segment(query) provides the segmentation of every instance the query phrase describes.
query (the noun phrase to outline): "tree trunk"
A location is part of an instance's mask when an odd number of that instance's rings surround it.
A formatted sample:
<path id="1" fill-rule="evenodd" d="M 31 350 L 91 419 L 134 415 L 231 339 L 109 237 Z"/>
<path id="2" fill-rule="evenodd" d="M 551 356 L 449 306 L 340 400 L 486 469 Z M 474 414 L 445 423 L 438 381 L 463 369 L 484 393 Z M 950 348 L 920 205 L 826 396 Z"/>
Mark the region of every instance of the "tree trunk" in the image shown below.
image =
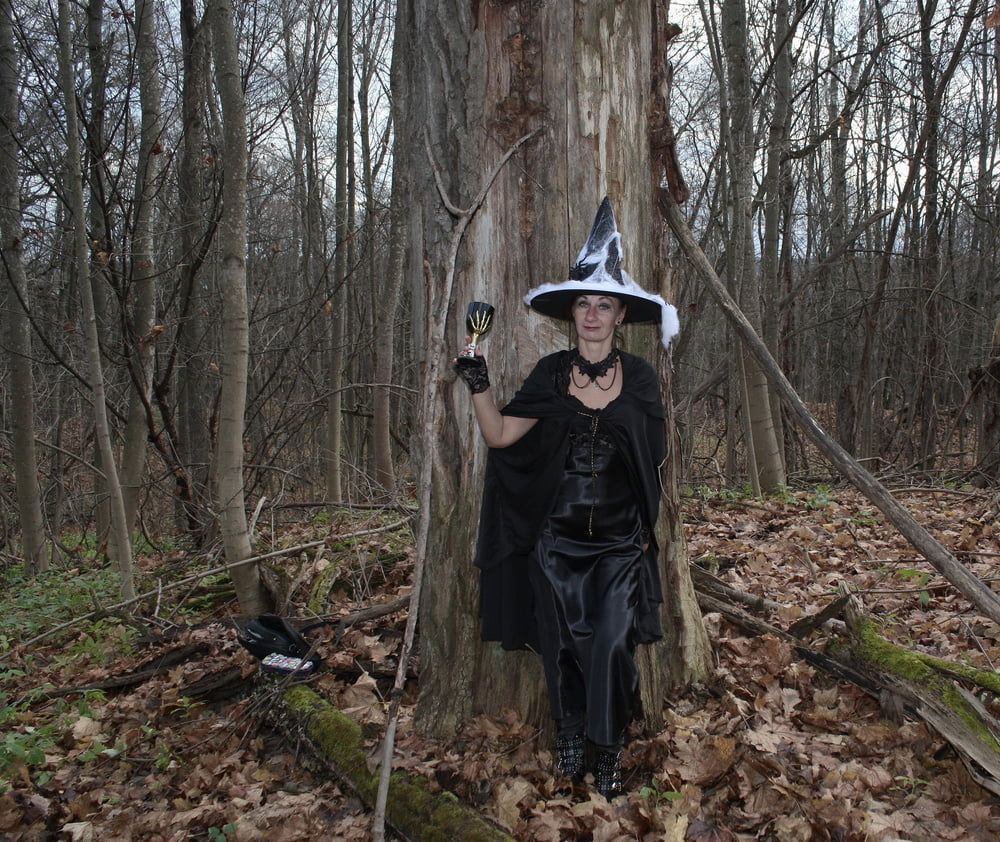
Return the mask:
<path id="1" fill-rule="evenodd" d="M 774 60 L 774 72 L 773 109 L 767 149 L 767 167 L 764 180 L 764 239 L 761 257 L 761 271 L 764 300 L 772 304 L 764 308 L 762 322 L 763 337 L 772 354 L 781 364 L 783 355 L 780 331 L 781 308 L 773 304 L 781 299 L 781 288 L 779 253 L 779 239 L 787 240 L 788 232 L 781 238 L 780 225 L 783 215 L 785 187 L 790 178 L 790 163 L 786 156 L 791 120 L 792 98 L 792 48 L 789 20 L 790 12 L 788 0 L 776 0 L 774 46 L 779 51 Z M 775 431 L 775 438 L 784 470 L 784 436 L 780 400 L 776 392 L 769 389 L 770 412 Z"/>
<path id="2" fill-rule="evenodd" d="M 212 237 L 211 225 L 205 221 L 209 214 L 204 202 L 206 133 L 203 112 L 207 99 L 210 68 L 210 30 L 198 17 L 193 0 L 182 0 L 180 24 L 184 72 L 182 92 L 183 144 L 178 170 L 179 215 L 181 220 L 182 279 L 182 300 L 177 339 L 179 364 L 177 374 L 178 453 L 181 468 L 190 482 L 189 499 L 180 501 L 180 512 L 185 528 L 201 541 L 209 526 L 209 465 L 211 458 L 209 391 L 207 379 L 206 314 L 208 299 L 205 279 L 200 271 L 206 240 Z"/>
<path id="3" fill-rule="evenodd" d="M 87 7 L 87 46 L 90 75 L 90 113 L 86 136 L 89 159 L 89 202 L 88 211 L 89 235 L 93 245 L 90 278 L 98 328 L 99 340 L 103 339 L 102 354 L 109 341 L 108 292 L 112 285 L 112 274 L 117 263 L 110 237 L 108 214 L 107 141 L 105 129 L 105 113 L 107 98 L 107 60 L 103 26 L 105 0 L 89 0 Z M 109 472 L 95 434 L 94 441 L 94 464 L 102 473 L 95 479 L 96 503 L 96 546 L 106 546 L 111 527 L 111 508 L 110 495 L 105 477 Z"/>
<path id="4" fill-rule="evenodd" d="M 10 425 L 13 432 L 13 456 L 19 525 L 21 530 L 21 552 L 27 572 L 32 575 L 45 571 L 49 561 L 45 539 L 34 437 L 34 404 L 30 324 L 28 317 L 28 284 L 23 262 L 22 231 L 18 166 L 18 130 L 17 52 L 14 47 L 11 0 L 4 0 L 0 6 L 0 196 L 0 245 L 2 249 L 3 265 L 9 284 L 3 330 L 4 342 L 10 363 L 12 408 Z"/>
<path id="5" fill-rule="evenodd" d="M 342 396 L 345 332 L 348 296 L 346 286 L 348 267 L 348 189 L 347 180 L 348 158 L 348 144 L 352 142 L 348 128 L 351 99 L 349 66 L 351 62 L 351 23 L 350 4 L 341 2 L 338 6 L 338 89 L 335 202 L 335 226 L 336 232 L 334 286 L 331 297 L 332 308 L 330 318 L 328 365 L 326 497 L 329 502 L 343 500 L 341 457 L 343 433 Z"/>
<path id="6" fill-rule="evenodd" d="M 927 110 L 928 137 L 925 155 L 923 218 L 918 228 L 922 239 L 916 276 L 922 281 L 918 298 L 921 313 L 918 381 L 909 411 L 913 429 L 921 431 L 917 455 L 923 467 L 930 469 L 934 464 L 938 412 L 936 386 L 942 369 L 938 285 L 940 280 L 939 227 L 939 127 L 942 103 L 934 97 L 936 86 L 936 58 L 931 39 L 936 0 L 918 0 L 921 33 L 920 50 L 921 88 Z"/>
<path id="7" fill-rule="evenodd" d="M 406 274 L 414 292 L 414 324 L 422 341 L 431 319 L 447 318 L 448 356 L 462 343 L 465 303 L 473 299 L 489 300 L 497 309 L 496 327 L 485 344 L 495 391 L 502 399 L 511 395 L 540 356 L 566 345 L 567 331 L 563 325 L 526 311 L 520 299 L 532 284 L 565 278 L 602 195 L 609 194 L 618 208 L 630 274 L 656 289 L 664 267 L 656 265 L 658 225 L 648 223 L 655 213 L 647 120 L 651 83 L 651 3 L 468 3 L 458 0 L 401 3 L 395 36 L 409 45 L 406 123 L 396 130 L 415 141 L 405 160 L 396 162 L 410 177 Z M 449 372 L 445 377 L 436 448 L 419 456 L 433 460 L 429 542 L 424 593 L 421 602 L 421 691 L 417 711 L 418 725 L 431 733 L 450 734 L 471 714 L 514 708 L 531 723 L 547 722 L 548 710 L 538 660 L 531 653 L 507 653 L 479 639 L 477 578 L 471 564 L 486 451 L 476 427 L 467 388 Z M 456 253 L 455 285 L 448 300 L 437 300 L 453 264 L 449 251 L 452 225 L 429 169 L 428 150 L 434 157 L 443 188 L 454 203 L 462 206 L 479 193 L 489 172 L 512 145 L 534 130 L 540 130 L 501 171 Z M 704 650 L 681 645 L 643 667 L 643 708 L 652 722 L 662 713 L 663 697 L 653 689 L 682 672 L 677 663 L 686 658 L 693 673 L 705 667 Z M 668 482 L 661 526 L 665 562 L 681 562 L 685 554 L 677 536 L 676 489 Z M 680 639 L 701 620 L 689 607 L 680 629 L 667 625 L 667 633 Z M 438 368 L 425 358 L 424 371 Z"/>
<path id="8" fill-rule="evenodd" d="M 745 0 L 725 0 L 722 9 L 722 38 L 725 50 L 730 98 L 731 128 L 729 133 L 732 188 L 731 208 L 733 217 L 729 250 L 730 273 L 739 294 L 741 308 L 759 332 L 761 323 L 760 308 L 760 293 L 754 261 L 751 224 L 752 220 L 754 136 L 750 83 Z M 745 423 L 750 480 L 756 493 L 773 491 L 785 483 L 783 462 L 773 421 L 767 380 L 755 359 L 740 345 L 732 349 L 742 353 L 742 380 L 744 391 Z"/>
<path id="9" fill-rule="evenodd" d="M 89 377 L 95 422 L 95 434 L 111 508 L 110 541 L 113 557 L 119 569 L 123 598 L 128 599 L 135 597 L 130 539 L 125 521 L 125 511 L 113 452 L 106 405 L 105 387 L 94 301 L 89 269 L 89 252 L 84 207 L 81 156 L 72 68 L 72 39 L 69 0 L 59 0 L 58 8 L 59 32 L 59 71 L 66 116 L 67 142 L 67 169 L 76 271 L 81 297 L 85 341 L 89 367 Z"/>
<path id="10" fill-rule="evenodd" d="M 155 335 L 153 331 L 156 303 L 155 299 L 157 267 L 154 254 L 152 222 L 153 203 L 159 187 L 162 157 L 161 137 L 163 130 L 158 50 L 156 44 L 155 0 L 139 0 L 135 25 L 141 109 L 141 132 L 135 191 L 135 214 L 133 228 L 130 280 L 136 297 L 130 335 L 127 343 L 130 353 L 129 365 L 132 385 L 122 458 L 121 475 L 127 528 L 130 535 L 134 526 L 145 465 L 148 435 L 147 412 L 150 405 Z"/>
<path id="11" fill-rule="evenodd" d="M 229 0 L 213 0 L 210 8 L 217 81 L 223 118 L 224 142 L 222 151 L 225 175 L 222 194 L 223 208 L 219 229 L 219 247 L 221 254 L 220 281 L 223 299 L 222 348 L 222 386 L 218 440 L 218 506 L 227 564 L 251 557 L 252 553 L 245 508 L 243 450 L 249 350 L 247 296 L 247 172 L 248 162 L 246 117 L 232 7 Z M 233 568 L 231 573 L 241 609 L 245 614 L 256 615 L 268 609 L 269 603 L 256 563 Z"/>
<path id="12" fill-rule="evenodd" d="M 983 365 L 970 372 L 972 383 L 972 393 L 975 399 L 977 423 L 977 484 L 984 485 L 1000 482 L 1000 314 L 995 321 L 989 357 Z"/>
<path id="13" fill-rule="evenodd" d="M 403 265 L 405 252 L 407 192 L 405 167 L 393 165 L 389 243 L 384 284 L 374 303 L 376 325 L 374 355 L 374 378 L 376 385 L 373 392 L 373 444 L 376 481 L 383 490 L 391 492 L 396 484 L 391 441 L 391 393 L 390 389 L 395 353 L 395 322 L 403 279 Z M 406 51 L 402 39 L 396 38 L 393 45 L 392 64 L 390 74 L 392 119 L 395 129 L 393 136 L 393 162 L 409 160 L 405 147 L 420 148 L 413 138 L 405 138 L 399 128 L 407 125 L 406 79 L 405 72 Z"/>

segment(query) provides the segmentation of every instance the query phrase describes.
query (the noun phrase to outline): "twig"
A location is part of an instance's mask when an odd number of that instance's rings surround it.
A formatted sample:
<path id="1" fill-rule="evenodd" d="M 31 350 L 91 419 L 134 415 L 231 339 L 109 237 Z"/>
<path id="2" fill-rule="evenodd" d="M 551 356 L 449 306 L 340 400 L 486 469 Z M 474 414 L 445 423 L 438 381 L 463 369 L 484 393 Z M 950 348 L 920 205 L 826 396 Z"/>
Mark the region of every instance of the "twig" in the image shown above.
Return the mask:
<path id="1" fill-rule="evenodd" d="M 479 193 L 467 209 L 460 209 L 448 198 L 439 166 L 432 152 L 429 134 L 425 127 L 424 138 L 426 151 L 442 202 L 450 213 L 458 219 L 452 231 L 444 287 L 439 298 L 442 306 L 434 307 L 434 300 L 429 300 L 428 312 L 435 314 L 433 328 L 427 335 L 427 370 L 423 409 L 423 457 L 421 469 L 419 509 L 421 513 L 417 534 L 413 586 L 407 623 L 393 687 L 385 735 L 381 749 L 379 785 L 373 819 L 372 835 L 375 842 L 385 842 L 385 814 L 400 701 L 405 683 L 408 662 L 417 622 L 419 602 L 428 543 L 434 447 L 438 416 L 438 385 L 441 360 L 443 356 L 445 323 L 452 292 L 459 248 L 465 231 L 501 170 L 517 149 L 537 133 L 539 128 L 523 136 L 510 147 L 497 163 Z M 433 299 L 434 286 L 428 285 L 428 298 Z"/>
<path id="2" fill-rule="evenodd" d="M 407 607 L 410 602 L 410 596 L 405 596 L 391 602 L 372 606 L 347 615 L 338 619 L 333 626 L 336 634 L 340 634 L 352 625 L 398 612 Z M 331 617 L 327 619 L 333 620 L 335 618 Z"/>
<path id="3" fill-rule="evenodd" d="M 260 497 L 248 525 L 248 535 L 252 543 L 253 537 L 256 524 L 267 498 L 264 496 Z"/>
<path id="4" fill-rule="evenodd" d="M 418 507 L 400 503 L 388 503 L 384 504 L 374 503 L 352 503 L 344 501 L 308 501 L 304 502 L 291 502 L 271 505 L 271 509 L 323 508 L 341 508 L 357 510 L 367 510 L 416 512 Z"/>

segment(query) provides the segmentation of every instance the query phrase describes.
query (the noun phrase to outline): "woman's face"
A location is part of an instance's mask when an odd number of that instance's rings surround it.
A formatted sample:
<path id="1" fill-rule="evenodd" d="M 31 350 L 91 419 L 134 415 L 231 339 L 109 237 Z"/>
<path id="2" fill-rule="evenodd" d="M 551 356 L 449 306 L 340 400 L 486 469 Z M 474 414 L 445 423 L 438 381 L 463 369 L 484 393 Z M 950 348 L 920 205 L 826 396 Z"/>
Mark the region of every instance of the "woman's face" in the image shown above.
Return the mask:
<path id="1" fill-rule="evenodd" d="M 624 316 L 624 305 L 618 298 L 594 294 L 585 294 L 576 298 L 573 305 L 573 317 L 578 335 L 581 339 L 593 342 L 601 342 L 613 335 L 614 329 Z"/>

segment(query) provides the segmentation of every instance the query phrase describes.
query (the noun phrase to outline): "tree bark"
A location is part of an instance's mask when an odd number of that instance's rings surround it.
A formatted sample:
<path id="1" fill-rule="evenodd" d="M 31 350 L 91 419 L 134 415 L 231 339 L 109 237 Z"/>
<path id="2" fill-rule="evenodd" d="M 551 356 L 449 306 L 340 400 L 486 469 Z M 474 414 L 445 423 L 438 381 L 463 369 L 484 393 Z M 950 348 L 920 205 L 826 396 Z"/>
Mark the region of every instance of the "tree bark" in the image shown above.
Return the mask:
<path id="1" fill-rule="evenodd" d="M 128 344 L 132 388 L 122 456 L 121 477 L 127 529 L 130 535 L 134 525 L 145 466 L 148 435 L 147 413 L 150 406 L 155 335 L 153 329 L 155 320 L 157 264 L 155 260 L 152 225 L 153 204 L 160 185 L 163 123 L 158 52 L 156 42 L 156 0 L 138 0 L 135 24 L 141 110 L 140 144 L 136 181 L 130 281 L 136 298 Z"/>
<path id="2" fill-rule="evenodd" d="M 403 167 L 394 165 L 392 179 L 389 250 L 387 259 L 386 280 L 374 303 L 376 319 L 374 379 L 376 384 L 391 384 L 395 352 L 395 321 L 402 287 L 406 229 L 406 173 Z M 388 386 L 376 385 L 373 392 L 373 444 L 376 481 L 383 490 L 392 491 L 396 484 L 391 441 L 391 392 Z M 406 104 L 405 52 L 401 39 L 394 39 L 392 63 L 390 75 L 392 119 L 395 129 L 393 139 L 393 162 L 408 160 L 404 146 L 413 140 L 405 138 L 399 128 L 407 125 Z"/>
<path id="3" fill-rule="evenodd" d="M 752 233 L 754 135 L 750 81 L 745 0 L 725 0 L 722 7 L 722 35 L 725 51 L 730 97 L 730 150 L 732 224 L 729 251 L 729 271 L 742 308 L 756 329 L 760 330 L 760 289 L 755 266 Z M 743 350 L 741 379 L 744 391 L 745 423 L 750 480 L 756 493 L 774 491 L 785 483 L 783 461 L 773 421 L 767 380 L 752 356 Z"/>
<path id="4" fill-rule="evenodd" d="M 767 150 L 767 166 L 764 178 L 764 232 L 761 256 L 761 275 L 765 301 L 771 303 L 762 313 L 762 335 L 770 351 L 780 363 L 782 359 L 781 309 L 773 304 L 781 299 L 780 254 L 779 241 L 787 242 L 788 232 L 782 236 L 780 230 L 786 196 L 786 186 L 790 179 L 790 163 L 787 158 L 792 109 L 792 75 L 790 13 L 788 0 L 776 0 L 774 38 L 775 48 L 778 52 L 774 60 L 774 79 L 772 113 Z M 775 432 L 775 439 L 784 472 L 784 436 L 780 400 L 775 390 L 768 389 L 771 417 Z"/>
<path id="5" fill-rule="evenodd" d="M 34 437 L 35 410 L 34 403 L 28 285 L 23 261 L 21 208 L 17 149 L 19 128 L 17 78 L 17 54 L 14 44 L 11 0 L 0 2 L 0 198 L 0 244 L 4 271 L 9 283 L 3 331 L 5 345 L 10 360 L 12 411 L 10 424 L 13 434 L 13 456 L 19 524 L 21 531 L 21 555 L 28 573 L 34 575 L 47 569 L 49 560 L 45 539 Z"/>
<path id="6" fill-rule="evenodd" d="M 978 475 L 975 479 L 977 484 L 984 485 L 1000 482 L 1000 314 L 995 320 L 989 355 L 984 364 L 970 372 L 972 383 L 972 394 L 975 399 L 977 423 L 977 459 L 976 470 Z"/>
<path id="7" fill-rule="evenodd" d="M 345 332 L 348 299 L 346 285 L 348 269 L 348 146 L 352 141 L 349 130 L 349 110 L 351 106 L 350 74 L 352 31 L 350 4 L 341 2 L 338 6 L 338 86 L 335 209 L 335 227 L 336 231 L 334 285 L 330 300 L 332 304 L 329 334 L 328 365 L 326 497 L 331 502 L 343 500 L 341 456 L 343 433 L 342 396 Z"/>
<path id="8" fill-rule="evenodd" d="M 651 3 L 538 4 L 531 2 L 470 4 L 459 0 L 427 0 L 401 4 L 396 34 L 410 46 L 406 123 L 396 129 L 406 137 L 427 136 L 445 193 L 459 206 L 478 193 L 491 166 L 521 137 L 540 130 L 502 170 L 454 258 L 449 253 L 452 225 L 425 159 L 413 153 L 399 162 L 409 176 L 407 277 L 414 293 L 414 322 L 422 341 L 434 320 L 445 319 L 451 356 L 464 334 L 464 308 L 469 299 L 489 300 L 497 309 L 497 326 L 485 344 L 493 383 L 499 398 L 509 397 L 541 355 L 566 346 L 566 326 L 526 311 L 520 299 L 532 284 L 565 278 L 602 195 L 609 194 L 618 209 L 630 273 L 648 286 L 657 287 L 663 267 L 656 265 L 658 226 L 646 224 L 654 210 L 647 120 L 651 81 Z M 486 451 L 474 422 L 467 387 L 446 370 L 435 447 L 419 456 L 432 461 L 430 523 L 424 596 L 420 604 L 422 681 L 417 711 L 418 726 L 436 734 L 453 734 L 462 720 L 477 712 L 497 714 L 510 707 L 535 724 L 546 722 L 548 711 L 537 658 L 529 653 L 507 653 L 479 639 L 477 577 L 471 563 Z M 663 698 L 650 691 L 674 666 L 663 657 L 650 664 L 643 679 L 644 709 L 654 720 L 662 711 Z M 664 563 L 683 557 L 683 545 L 664 541 Z M 424 358 L 425 377 L 432 377 L 440 361 Z M 445 300 L 442 280 L 453 271 L 455 284 Z M 661 527 L 665 538 L 675 538 L 676 520 Z M 699 660 L 682 647 L 669 657 Z M 663 517 L 676 519 L 676 509 L 668 499 Z M 696 625 L 698 614 L 684 619 Z"/>
<path id="9" fill-rule="evenodd" d="M 98 328 L 99 340 L 103 340 L 102 358 L 110 340 L 108 309 L 108 292 L 112 287 L 113 274 L 117 263 L 109 231 L 112 226 L 108 218 L 108 180 L 106 171 L 108 144 L 105 127 L 105 114 L 107 99 L 108 60 L 103 28 L 105 7 L 104 0 L 89 0 L 87 7 L 87 48 L 90 73 L 90 107 L 86 138 L 90 165 L 87 185 L 89 189 L 88 221 L 90 238 L 94 246 L 92 252 L 90 278 Z M 102 548 L 107 542 L 111 527 L 111 510 L 110 493 L 104 478 L 109 472 L 95 434 L 94 447 L 94 464 L 103 474 L 94 481 L 97 494 L 96 513 L 96 544 Z"/>
<path id="10" fill-rule="evenodd" d="M 81 155 L 72 67 L 72 39 L 69 0 L 58 0 L 59 67 L 67 130 L 67 170 L 76 273 L 80 290 L 85 341 L 89 367 L 89 381 L 95 421 L 95 439 L 100 454 L 111 509 L 110 542 L 113 557 L 119 569 L 123 597 L 128 600 L 135 596 L 130 539 L 125 521 L 124 503 L 116 469 L 106 405 L 105 387 L 95 308 L 89 268 L 89 253 L 84 206 Z"/>
<path id="11" fill-rule="evenodd" d="M 182 253 L 181 288 L 182 301 L 176 342 L 179 362 L 177 376 L 178 458 L 190 487 L 188 499 L 181 499 L 179 509 L 184 528 L 200 541 L 209 527 L 209 465 L 211 458 L 209 391 L 207 379 L 206 314 L 209 296 L 201 269 L 206 239 L 211 239 L 213 223 L 205 222 L 210 213 L 204 200 L 206 160 L 205 156 L 206 134 L 203 113 L 208 96 L 210 65 L 210 30 L 196 12 L 194 0 L 181 0 L 180 25 L 183 57 L 182 115 L 184 130 L 182 151 L 178 168 L 178 199 L 181 228 L 180 244 Z"/>
<path id="12" fill-rule="evenodd" d="M 246 115 L 232 7 L 229 0 L 213 0 L 210 7 L 217 82 L 222 110 L 224 135 L 223 156 L 225 174 L 222 197 L 223 207 L 219 235 L 221 258 L 220 281 L 223 299 L 222 352 L 222 386 L 218 440 L 218 505 L 226 559 L 230 564 L 250 557 L 252 552 L 245 510 L 243 450 L 249 350 L 247 296 L 247 172 L 248 162 Z M 233 568 L 231 573 L 241 609 L 245 614 L 256 615 L 268 609 L 269 603 L 257 564 Z"/>

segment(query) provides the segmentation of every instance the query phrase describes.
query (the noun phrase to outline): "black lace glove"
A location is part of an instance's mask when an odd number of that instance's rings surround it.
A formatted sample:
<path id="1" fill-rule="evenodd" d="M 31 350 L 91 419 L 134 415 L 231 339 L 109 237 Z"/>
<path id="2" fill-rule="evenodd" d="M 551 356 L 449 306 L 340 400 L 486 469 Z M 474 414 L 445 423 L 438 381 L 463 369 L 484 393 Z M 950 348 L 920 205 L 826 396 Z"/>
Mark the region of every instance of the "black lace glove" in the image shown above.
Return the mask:
<path id="1" fill-rule="evenodd" d="M 490 386 L 487 365 L 484 357 L 478 355 L 473 357 L 458 357 L 455 362 L 455 368 L 460 377 L 467 383 L 473 395 L 486 391 Z"/>

